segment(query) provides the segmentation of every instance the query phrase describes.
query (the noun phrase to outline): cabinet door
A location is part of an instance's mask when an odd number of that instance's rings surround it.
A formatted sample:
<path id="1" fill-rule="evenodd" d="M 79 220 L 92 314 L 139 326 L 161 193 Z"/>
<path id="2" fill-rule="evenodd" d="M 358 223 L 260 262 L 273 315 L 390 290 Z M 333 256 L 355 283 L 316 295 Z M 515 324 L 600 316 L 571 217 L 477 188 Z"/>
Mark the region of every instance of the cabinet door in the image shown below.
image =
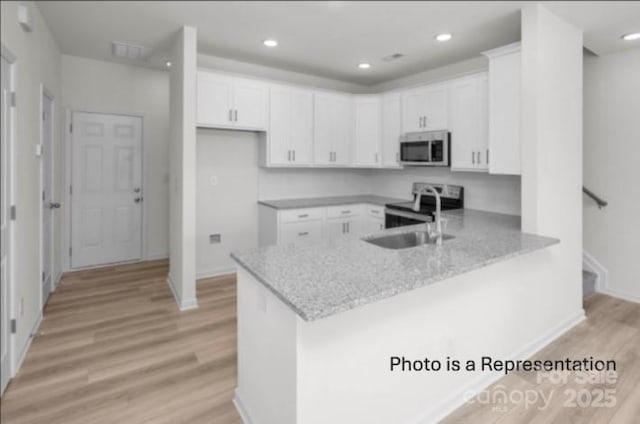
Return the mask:
<path id="1" fill-rule="evenodd" d="M 381 115 L 382 123 L 382 138 L 381 142 L 382 148 L 382 167 L 399 167 L 399 139 L 402 132 L 401 124 L 402 116 L 402 100 L 400 94 L 393 94 L 383 97 L 382 103 L 382 111 Z"/>
<path id="2" fill-rule="evenodd" d="M 316 93 L 314 97 L 314 163 L 320 165 L 333 165 L 333 128 L 334 124 L 333 119 L 334 115 L 332 98 L 326 94 Z"/>
<path id="3" fill-rule="evenodd" d="M 424 129 L 423 125 L 425 113 L 425 102 L 426 98 L 423 89 L 418 89 L 405 92 L 402 96 L 402 128 L 403 132 L 410 132 L 423 131 Z"/>
<path id="4" fill-rule="evenodd" d="M 474 76 L 459 79 L 452 82 L 450 86 L 451 106 L 450 128 L 451 134 L 452 170 L 462 170 L 473 171 L 482 170 L 481 162 L 484 151 L 480 151 L 479 142 L 482 138 L 480 100 L 481 89 L 478 78 Z"/>
<path id="5" fill-rule="evenodd" d="M 351 153 L 353 136 L 352 115 L 352 99 L 347 96 L 335 96 L 332 101 L 333 121 L 333 143 L 334 159 L 333 164 L 345 166 L 351 164 Z"/>
<path id="6" fill-rule="evenodd" d="M 354 163 L 355 165 L 376 167 L 380 165 L 380 99 L 377 97 L 357 97 L 354 102 L 355 108 L 355 152 Z"/>
<path id="7" fill-rule="evenodd" d="M 233 126 L 232 106 L 233 92 L 233 79 L 225 76 L 203 71 L 199 71 L 197 75 L 197 120 L 198 126 L 221 127 L 228 127 Z"/>
<path id="8" fill-rule="evenodd" d="M 279 244 L 296 243 L 307 241 L 320 240 L 322 237 L 322 221 L 310 221 L 306 222 L 297 222 L 281 224 L 280 231 Z"/>
<path id="9" fill-rule="evenodd" d="M 448 104 L 448 88 L 446 84 L 437 84 L 439 85 L 429 86 L 425 91 L 424 129 L 425 130 L 439 130 L 448 129 L 448 112 L 447 108 Z"/>
<path id="10" fill-rule="evenodd" d="M 335 239 L 342 236 L 346 234 L 346 222 L 349 220 L 341 219 L 330 219 L 325 221 L 325 225 L 324 234 L 327 239 Z"/>
<path id="11" fill-rule="evenodd" d="M 364 219 L 362 223 L 361 234 L 365 235 L 374 233 L 379 232 L 385 229 L 385 223 L 384 219 L 369 216 Z"/>
<path id="12" fill-rule="evenodd" d="M 357 236 L 361 234 L 362 230 L 361 220 L 356 217 L 351 218 L 345 221 L 345 235 L 353 235 Z"/>
<path id="13" fill-rule="evenodd" d="M 258 130 L 266 130 L 267 120 L 268 90 L 266 84 L 261 82 L 247 79 L 234 78 L 234 122 L 237 127 Z"/>
<path id="14" fill-rule="evenodd" d="M 292 163 L 292 100 L 291 91 L 288 87 L 272 86 L 270 89 L 270 112 L 268 136 L 269 164 L 274 165 L 288 165 Z"/>
<path id="15" fill-rule="evenodd" d="M 521 146 L 520 131 L 521 91 L 520 87 L 521 77 L 521 56 L 519 48 L 509 53 L 495 57 L 490 56 L 489 73 L 489 150 L 490 157 L 489 168 L 489 173 L 521 175 Z"/>
<path id="16" fill-rule="evenodd" d="M 296 165 L 310 165 L 312 162 L 313 136 L 314 125 L 313 127 L 313 93 L 309 91 L 299 90 L 293 89 L 291 96 L 291 113 L 290 117 L 291 131 L 292 162 Z"/>

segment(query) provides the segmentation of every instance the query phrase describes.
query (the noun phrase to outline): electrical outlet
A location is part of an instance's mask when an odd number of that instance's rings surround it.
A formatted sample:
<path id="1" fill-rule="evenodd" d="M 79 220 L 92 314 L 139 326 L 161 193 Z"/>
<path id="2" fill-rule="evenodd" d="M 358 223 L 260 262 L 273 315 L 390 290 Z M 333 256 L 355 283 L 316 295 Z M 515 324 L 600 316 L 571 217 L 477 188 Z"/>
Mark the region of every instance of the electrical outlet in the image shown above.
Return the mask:
<path id="1" fill-rule="evenodd" d="M 210 244 L 216 244 L 221 243 L 221 234 L 212 234 L 209 236 L 209 240 Z"/>

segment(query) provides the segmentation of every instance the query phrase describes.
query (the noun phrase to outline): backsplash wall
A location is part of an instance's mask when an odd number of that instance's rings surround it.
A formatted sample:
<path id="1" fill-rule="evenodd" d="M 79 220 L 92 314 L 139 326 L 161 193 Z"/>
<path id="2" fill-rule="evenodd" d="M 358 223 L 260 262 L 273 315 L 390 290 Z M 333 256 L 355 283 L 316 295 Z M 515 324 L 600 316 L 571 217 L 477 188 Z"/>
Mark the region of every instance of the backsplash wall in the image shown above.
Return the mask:
<path id="1" fill-rule="evenodd" d="M 441 168 L 409 168 L 401 170 L 385 169 L 376 170 L 352 169 L 287 169 L 259 168 L 259 199 L 276 199 L 333 196 L 361 194 L 373 194 L 407 199 L 411 197 L 411 184 L 416 181 L 457 184 L 465 187 L 465 204 L 466 208 L 520 215 L 520 176 L 489 175 L 484 173 L 456 172 Z"/>

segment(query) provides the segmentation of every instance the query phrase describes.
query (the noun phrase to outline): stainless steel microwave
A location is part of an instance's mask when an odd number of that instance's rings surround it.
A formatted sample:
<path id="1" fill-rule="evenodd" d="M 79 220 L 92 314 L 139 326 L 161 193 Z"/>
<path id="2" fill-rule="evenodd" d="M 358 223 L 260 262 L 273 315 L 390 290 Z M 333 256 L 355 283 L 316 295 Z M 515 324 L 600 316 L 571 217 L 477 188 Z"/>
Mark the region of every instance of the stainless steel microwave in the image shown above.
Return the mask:
<path id="1" fill-rule="evenodd" d="M 417 166 L 450 166 L 450 137 L 449 132 L 445 130 L 439 131 L 431 131 L 406 133 L 400 137 L 400 163 L 404 165 Z"/>

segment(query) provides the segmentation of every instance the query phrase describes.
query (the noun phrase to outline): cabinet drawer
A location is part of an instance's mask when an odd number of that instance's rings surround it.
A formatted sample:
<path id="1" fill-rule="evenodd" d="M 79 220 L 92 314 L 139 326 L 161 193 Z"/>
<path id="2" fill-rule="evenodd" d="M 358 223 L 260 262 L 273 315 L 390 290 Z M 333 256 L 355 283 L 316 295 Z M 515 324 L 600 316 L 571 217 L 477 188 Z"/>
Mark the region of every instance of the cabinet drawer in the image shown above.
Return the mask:
<path id="1" fill-rule="evenodd" d="M 280 212 L 280 223 L 286 223 L 307 221 L 320 220 L 323 218 L 323 208 L 308 208 L 304 209 L 300 209 L 286 210 Z"/>
<path id="2" fill-rule="evenodd" d="M 356 205 L 352 205 L 332 206 L 326 208 L 326 215 L 328 219 L 333 218 L 347 217 L 356 216 L 360 215 L 362 211 L 362 205 Z"/>
<path id="3" fill-rule="evenodd" d="M 384 212 L 384 208 L 383 206 L 371 205 L 367 205 L 365 206 L 366 210 L 366 214 L 369 216 L 384 219 L 385 215 Z"/>
<path id="4" fill-rule="evenodd" d="M 280 227 L 280 231 L 279 244 L 293 243 L 305 241 L 318 240 L 322 238 L 323 221 L 317 220 L 316 221 L 300 222 L 293 222 L 282 224 Z"/>

